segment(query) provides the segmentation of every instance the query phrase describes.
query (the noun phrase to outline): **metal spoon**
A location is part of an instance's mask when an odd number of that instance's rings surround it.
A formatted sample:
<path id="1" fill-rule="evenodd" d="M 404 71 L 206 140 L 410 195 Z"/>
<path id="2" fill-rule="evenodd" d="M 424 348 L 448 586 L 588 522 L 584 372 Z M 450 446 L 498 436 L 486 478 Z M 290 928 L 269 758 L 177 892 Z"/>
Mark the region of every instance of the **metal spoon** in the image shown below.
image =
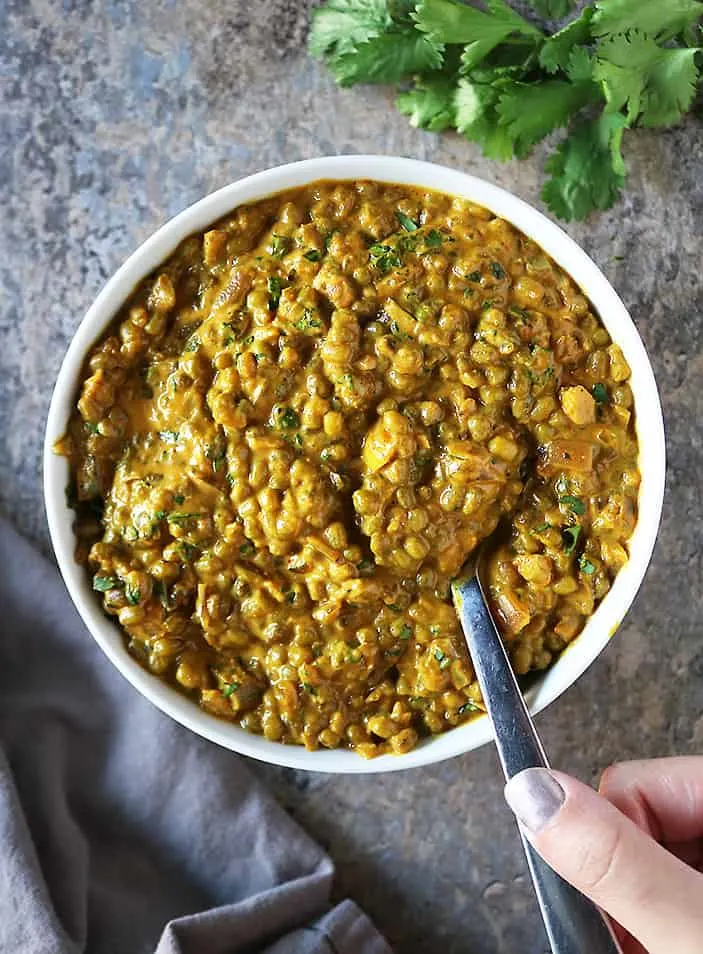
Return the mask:
<path id="1" fill-rule="evenodd" d="M 528 768 L 550 766 L 519 687 L 502 640 L 493 621 L 477 572 L 452 582 L 452 595 L 494 731 L 496 744 L 506 780 Z M 564 880 L 540 857 L 521 832 L 522 841 L 541 913 L 553 954 L 623 954 L 607 919 L 593 903 Z"/>

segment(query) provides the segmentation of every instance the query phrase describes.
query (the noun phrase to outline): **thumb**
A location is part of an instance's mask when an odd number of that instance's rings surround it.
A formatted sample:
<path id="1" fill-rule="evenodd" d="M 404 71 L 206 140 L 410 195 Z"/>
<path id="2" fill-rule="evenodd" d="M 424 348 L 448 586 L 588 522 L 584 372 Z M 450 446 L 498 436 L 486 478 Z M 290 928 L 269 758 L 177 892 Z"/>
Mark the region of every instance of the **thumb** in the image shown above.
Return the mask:
<path id="1" fill-rule="evenodd" d="M 506 784 L 505 796 L 530 841 L 546 861 L 563 877 L 590 898 L 644 945 L 649 954 L 700 954 L 703 935 L 703 875 L 690 868 L 646 834 L 611 804 L 587 786 L 562 773 L 535 768 L 521 772 Z"/>

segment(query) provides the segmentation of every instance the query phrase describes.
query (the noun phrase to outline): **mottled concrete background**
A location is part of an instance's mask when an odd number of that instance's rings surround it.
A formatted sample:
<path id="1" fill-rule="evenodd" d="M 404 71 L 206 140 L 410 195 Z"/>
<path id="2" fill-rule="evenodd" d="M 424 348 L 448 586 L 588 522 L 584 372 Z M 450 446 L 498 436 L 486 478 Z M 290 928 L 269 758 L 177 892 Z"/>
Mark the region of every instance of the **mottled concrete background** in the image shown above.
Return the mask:
<path id="1" fill-rule="evenodd" d="M 280 162 L 329 153 L 380 152 L 434 160 L 477 173 L 538 204 L 543 151 L 524 163 L 494 164 L 482 159 L 476 147 L 452 135 L 435 136 L 412 130 L 394 110 L 387 90 L 338 90 L 304 52 L 308 3 L 285 0 L 0 0 L 0 196 L 3 202 L 0 235 L 0 426 L 0 505 L 33 540 L 49 550 L 40 486 L 40 446 L 51 387 L 68 342 L 95 293 L 126 256 L 163 221 L 206 193 L 238 177 Z M 624 201 L 610 212 L 567 229 L 594 256 L 630 308 L 651 354 L 661 389 L 668 430 L 668 493 L 659 544 L 645 586 L 617 639 L 577 686 L 538 720 L 554 764 L 590 780 L 613 759 L 703 750 L 703 641 L 701 637 L 701 502 L 703 390 L 701 248 L 703 213 L 703 133 L 699 115 L 672 131 L 631 135 L 625 142 L 630 185 Z M 351 895 L 364 905 L 399 951 L 411 954 L 543 954 L 545 944 L 512 822 L 502 804 L 500 776 L 492 749 L 437 766 L 390 777 L 336 778 L 257 768 L 311 833 L 328 846 L 338 865 L 338 894 Z"/>

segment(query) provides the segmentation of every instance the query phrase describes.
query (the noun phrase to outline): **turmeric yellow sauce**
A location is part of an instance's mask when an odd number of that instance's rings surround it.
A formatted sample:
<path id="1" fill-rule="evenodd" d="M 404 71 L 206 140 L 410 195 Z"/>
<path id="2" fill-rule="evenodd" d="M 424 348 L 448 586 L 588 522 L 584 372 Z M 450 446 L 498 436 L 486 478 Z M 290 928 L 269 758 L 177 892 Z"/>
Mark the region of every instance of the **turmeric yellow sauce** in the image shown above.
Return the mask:
<path id="1" fill-rule="evenodd" d="M 512 532 L 488 559 L 487 578 L 494 609 L 517 673 L 544 668 L 576 637 L 628 557 L 626 546 L 636 521 L 639 478 L 628 365 L 582 293 L 540 248 L 505 221 L 463 199 L 411 187 L 362 181 L 318 183 L 239 208 L 204 234 L 188 238 L 156 273 L 142 283 L 89 356 L 68 430 L 56 450 L 70 458 L 79 560 L 89 568 L 106 611 L 118 618 L 131 652 L 154 673 L 184 690 L 207 711 L 279 742 L 354 749 L 364 757 L 409 751 L 420 737 L 448 730 L 483 710 L 481 696 L 450 599 L 449 584 L 477 545 L 508 517 Z"/>

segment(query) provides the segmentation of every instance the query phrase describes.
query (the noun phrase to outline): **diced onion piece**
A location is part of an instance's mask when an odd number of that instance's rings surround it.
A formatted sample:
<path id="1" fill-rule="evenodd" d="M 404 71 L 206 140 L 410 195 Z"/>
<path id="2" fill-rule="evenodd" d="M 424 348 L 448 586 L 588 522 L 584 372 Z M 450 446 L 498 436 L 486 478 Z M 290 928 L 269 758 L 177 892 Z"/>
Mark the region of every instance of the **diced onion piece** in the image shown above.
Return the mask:
<path id="1" fill-rule="evenodd" d="M 593 468 L 593 460 L 594 446 L 588 441 L 563 439 L 551 441 L 546 445 L 547 457 L 547 465 L 551 468 L 556 470 L 589 471 Z"/>
<path id="2" fill-rule="evenodd" d="M 379 419 L 369 431 L 364 442 L 362 454 L 365 470 L 370 473 L 378 471 L 397 456 L 398 448 L 396 439 L 398 435 L 392 433 L 384 424 L 383 419 Z"/>
<path id="3" fill-rule="evenodd" d="M 530 622 L 530 614 L 527 605 L 513 592 L 501 592 L 496 599 L 496 609 L 499 617 L 508 632 L 513 635 L 519 633 Z"/>

